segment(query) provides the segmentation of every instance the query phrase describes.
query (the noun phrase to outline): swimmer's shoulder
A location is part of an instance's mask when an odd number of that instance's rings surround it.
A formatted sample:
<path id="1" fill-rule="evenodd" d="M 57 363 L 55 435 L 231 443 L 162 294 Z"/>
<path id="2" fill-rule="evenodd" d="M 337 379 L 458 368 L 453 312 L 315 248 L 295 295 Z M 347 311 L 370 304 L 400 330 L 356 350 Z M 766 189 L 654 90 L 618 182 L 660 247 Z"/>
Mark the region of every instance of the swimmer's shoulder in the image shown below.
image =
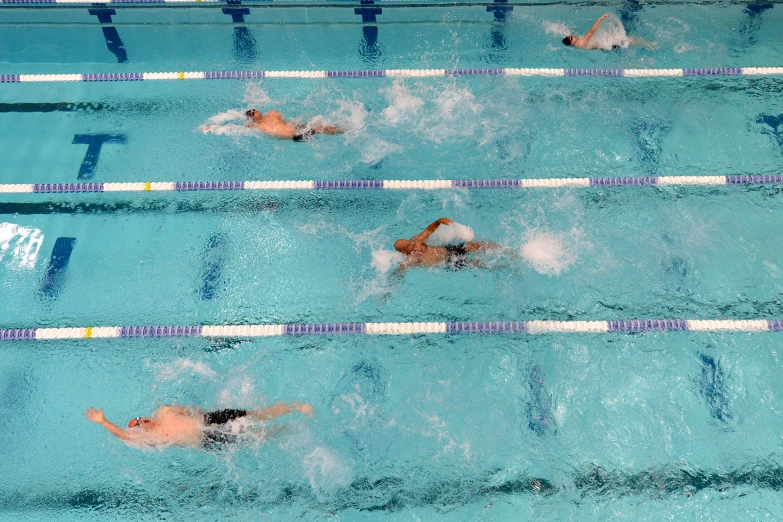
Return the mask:
<path id="1" fill-rule="evenodd" d="M 159 407 L 154 413 L 154 415 L 163 414 L 171 414 L 186 415 L 190 416 L 199 413 L 203 411 L 201 408 L 195 407 L 172 405 L 168 404 Z"/>

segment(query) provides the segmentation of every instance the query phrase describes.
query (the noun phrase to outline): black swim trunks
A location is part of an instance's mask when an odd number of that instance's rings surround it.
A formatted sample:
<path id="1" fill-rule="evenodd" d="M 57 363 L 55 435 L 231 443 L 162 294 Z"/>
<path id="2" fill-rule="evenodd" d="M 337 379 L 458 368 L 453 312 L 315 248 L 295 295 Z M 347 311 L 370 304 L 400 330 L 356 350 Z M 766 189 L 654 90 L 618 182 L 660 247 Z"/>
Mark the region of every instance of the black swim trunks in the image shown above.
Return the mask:
<path id="1" fill-rule="evenodd" d="M 218 410 L 220 411 L 209 412 L 204 415 L 204 423 L 207 428 L 204 432 L 204 447 L 208 449 L 215 449 L 223 444 L 237 442 L 238 436 L 226 432 L 220 429 L 224 425 L 233 420 L 247 416 L 247 410 L 230 409 Z"/>
<path id="2" fill-rule="evenodd" d="M 296 133 L 293 137 L 293 141 L 298 142 L 302 142 L 308 140 L 316 134 L 316 132 L 313 128 L 309 130 L 301 130 Z"/>
<path id="3" fill-rule="evenodd" d="M 446 245 L 445 247 L 447 254 L 446 262 L 452 269 L 461 269 L 470 266 L 469 254 L 465 248 L 465 244 L 463 243 L 453 245 Z"/>

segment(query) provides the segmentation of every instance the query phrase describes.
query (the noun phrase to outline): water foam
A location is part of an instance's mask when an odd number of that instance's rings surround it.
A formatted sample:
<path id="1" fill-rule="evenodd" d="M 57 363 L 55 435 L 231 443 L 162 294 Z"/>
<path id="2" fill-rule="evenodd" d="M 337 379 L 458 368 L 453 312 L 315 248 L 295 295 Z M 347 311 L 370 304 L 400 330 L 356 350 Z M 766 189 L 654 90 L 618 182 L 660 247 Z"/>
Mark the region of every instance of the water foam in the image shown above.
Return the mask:
<path id="1" fill-rule="evenodd" d="M 246 124 L 248 120 L 243 111 L 232 109 L 225 112 L 210 117 L 204 124 L 199 127 L 203 134 L 228 135 L 233 136 L 246 135 L 256 135 L 260 136 L 264 134 L 247 127 Z"/>
<path id="2" fill-rule="evenodd" d="M 563 23 L 560 22 L 544 21 L 543 24 L 545 31 L 550 34 L 560 37 L 564 37 L 573 34 L 569 27 Z"/>
<path id="3" fill-rule="evenodd" d="M 201 361 L 194 361 L 188 358 L 182 358 L 169 363 L 164 363 L 159 365 L 157 369 L 157 380 L 162 381 L 174 380 L 184 375 L 197 375 L 208 378 L 212 378 L 216 376 L 216 372 L 209 367 L 208 365 Z"/>
<path id="4" fill-rule="evenodd" d="M 351 100 L 337 100 L 338 108 L 330 116 L 334 124 L 346 131 L 346 137 L 350 140 L 354 139 L 361 135 L 361 131 L 365 130 L 366 124 L 367 112 L 363 103 Z"/>
<path id="5" fill-rule="evenodd" d="M 10 266 L 25 269 L 31 269 L 35 267 L 39 252 L 44 240 L 44 235 L 41 230 L 29 227 L 25 227 L 15 224 L 14 223 L 0 223 L 0 262 L 8 257 Z"/>
<path id="6" fill-rule="evenodd" d="M 271 104 L 279 104 L 268 96 L 267 92 L 262 88 L 260 83 L 251 83 L 247 85 L 243 99 L 244 104 L 249 107 L 256 107 Z"/>
<path id="7" fill-rule="evenodd" d="M 483 109 L 473 94 L 467 87 L 458 87 L 455 79 L 440 83 L 436 86 L 418 83 L 410 87 L 397 78 L 391 87 L 379 89 L 379 92 L 385 96 L 389 104 L 381 113 L 381 123 L 395 127 L 398 126 L 425 139 L 439 143 L 454 136 L 470 136 L 483 124 L 477 116 Z"/>
<path id="8" fill-rule="evenodd" d="M 255 391 L 255 381 L 243 370 L 223 379 L 225 386 L 218 394 L 217 405 L 223 408 L 235 408 L 239 405 L 244 404 L 257 404 L 258 402 Z"/>
<path id="9" fill-rule="evenodd" d="M 303 462 L 307 476 L 311 486 L 315 492 L 334 491 L 347 486 L 351 483 L 352 477 L 352 472 L 349 466 L 330 450 L 322 446 L 318 446 L 312 452 L 305 456 Z"/>
<path id="10" fill-rule="evenodd" d="M 611 15 L 602 22 L 590 41 L 590 43 L 600 49 L 607 50 L 611 50 L 616 47 L 627 48 L 630 44 L 630 39 L 626 33 L 624 26 L 618 17 L 614 15 Z"/>
<path id="11" fill-rule="evenodd" d="M 526 243 L 520 248 L 520 253 L 525 260 L 538 272 L 545 275 L 559 275 L 570 267 L 576 260 L 576 253 L 571 249 L 566 248 L 562 239 L 557 235 L 547 232 L 533 232 L 528 235 Z"/>
<path id="12" fill-rule="evenodd" d="M 386 274 L 392 267 L 396 268 L 398 266 L 405 260 L 404 254 L 393 250 L 385 250 L 381 249 L 372 251 L 372 267 L 381 274 Z"/>
<path id="13" fill-rule="evenodd" d="M 391 87 L 387 89 L 380 89 L 384 93 L 390 105 L 381 112 L 381 115 L 388 124 L 396 126 L 402 121 L 408 120 L 415 116 L 424 105 L 424 100 L 411 94 L 409 89 L 400 79 L 395 79 Z"/>
<path id="14" fill-rule="evenodd" d="M 446 83 L 440 91 L 435 93 L 435 100 L 438 110 L 432 117 L 423 119 L 420 128 L 426 137 L 435 142 L 440 143 L 443 139 L 455 136 L 469 136 L 474 134 L 479 127 L 483 125 L 481 119 L 476 117 L 483 111 L 483 107 L 479 104 L 471 91 L 466 87 L 458 88 L 453 80 L 452 83 Z"/>
<path id="15" fill-rule="evenodd" d="M 375 138 L 366 142 L 365 146 L 362 147 L 362 156 L 361 161 L 366 164 L 371 165 L 376 165 L 388 155 L 402 151 L 404 149 L 400 145 L 394 144 L 381 139 Z"/>

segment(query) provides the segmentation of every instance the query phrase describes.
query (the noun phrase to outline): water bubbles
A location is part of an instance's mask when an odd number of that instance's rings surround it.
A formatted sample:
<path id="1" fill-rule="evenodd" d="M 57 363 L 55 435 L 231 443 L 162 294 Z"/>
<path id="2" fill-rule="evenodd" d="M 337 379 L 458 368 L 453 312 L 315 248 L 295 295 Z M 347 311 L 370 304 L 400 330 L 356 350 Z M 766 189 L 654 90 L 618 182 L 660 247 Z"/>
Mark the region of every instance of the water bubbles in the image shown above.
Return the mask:
<path id="1" fill-rule="evenodd" d="M 20 226 L 12 223 L 0 223 L 0 262 L 10 255 L 10 265 L 16 267 L 24 269 L 33 269 L 37 260 L 39 252 L 44 240 L 44 235 L 42 231 L 34 228 Z"/>
<path id="2" fill-rule="evenodd" d="M 527 242 L 521 246 L 520 253 L 525 260 L 538 272 L 545 275 L 559 275 L 570 267 L 576 260 L 576 255 L 574 251 L 565 247 L 563 240 L 559 236 L 549 232 L 533 232 L 528 235 Z"/>

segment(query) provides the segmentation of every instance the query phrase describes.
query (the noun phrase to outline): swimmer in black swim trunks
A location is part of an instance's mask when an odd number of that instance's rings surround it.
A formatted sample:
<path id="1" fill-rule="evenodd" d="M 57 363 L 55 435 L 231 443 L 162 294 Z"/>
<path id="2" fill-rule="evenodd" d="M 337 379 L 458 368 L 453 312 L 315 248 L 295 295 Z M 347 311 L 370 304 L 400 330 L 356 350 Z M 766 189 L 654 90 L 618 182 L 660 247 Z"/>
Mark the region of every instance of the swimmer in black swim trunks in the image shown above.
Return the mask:
<path id="1" fill-rule="evenodd" d="M 178 446 L 199 447 L 211 450 L 220 444 L 236 441 L 236 437 L 223 429 L 228 422 L 241 418 L 246 418 L 254 422 L 270 420 L 294 411 L 298 411 L 311 417 L 314 412 L 311 405 L 303 403 L 293 402 L 291 403 L 279 403 L 268 407 L 250 411 L 229 409 L 212 412 L 206 412 L 199 408 L 168 405 L 161 406 L 149 417 L 137 417 L 129 421 L 127 429 L 123 429 L 104 418 L 102 410 L 91 407 L 84 412 L 88 420 L 100 424 L 115 436 L 127 443 L 134 443 L 157 447 Z"/>
<path id="2" fill-rule="evenodd" d="M 410 239 L 399 239 L 394 244 L 394 249 L 406 255 L 406 259 L 400 266 L 399 270 L 403 270 L 407 267 L 416 266 L 431 266 L 444 265 L 454 269 L 460 269 L 470 267 L 483 267 L 479 260 L 472 258 L 472 254 L 484 251 L 500 248 L 497 244 L 490 242 L 472 241 L 460 243 L 455 245 L 439 246 L 432 246 L 425 243 L 426 239 L 440 226 L 455 223 L 450 218 L 440 218 L 427 227 L 424 231 Z"/>
<path id="3" fill-rule="evenodd" d="M 283 139 L 288 139 L 299 142 L 305 141 L 318 134 L 339 134 L 344 132 L 344 130 L 331 125 L 316 125 L 310 128 L 295 125 L 285 120 L 280 112 L 276 111 L 270 111 L 265 115 L 255 109 L 250 109 L 245 114 L 252 121 L 247 126 L 256 129 L 275 137 Z"/>
<path id="4" fill-rule="evenodd" d="M 599 49 L 602 50 L 608 50 L 598 46 L 592 39 L 598 29 L 603 21 L 613 15 L 606 13 L 598 19 L 584 36 L 572 35 L 566 36 L 562 41 L 563 45 L 570 46 L 582 49 L 593 50 Z M 611 50 L 619 49 L 627 46 L 640 45 L 649 50 L 655 49 L 658 45 L 653 42 L 648 42 L 638 38 L 627 36 L 627 45 L 624 42 L 623 45 L 616 44 L 612 45 Z M 617 22 L 622 27 L 621 23 L 618 19 Z"/>

